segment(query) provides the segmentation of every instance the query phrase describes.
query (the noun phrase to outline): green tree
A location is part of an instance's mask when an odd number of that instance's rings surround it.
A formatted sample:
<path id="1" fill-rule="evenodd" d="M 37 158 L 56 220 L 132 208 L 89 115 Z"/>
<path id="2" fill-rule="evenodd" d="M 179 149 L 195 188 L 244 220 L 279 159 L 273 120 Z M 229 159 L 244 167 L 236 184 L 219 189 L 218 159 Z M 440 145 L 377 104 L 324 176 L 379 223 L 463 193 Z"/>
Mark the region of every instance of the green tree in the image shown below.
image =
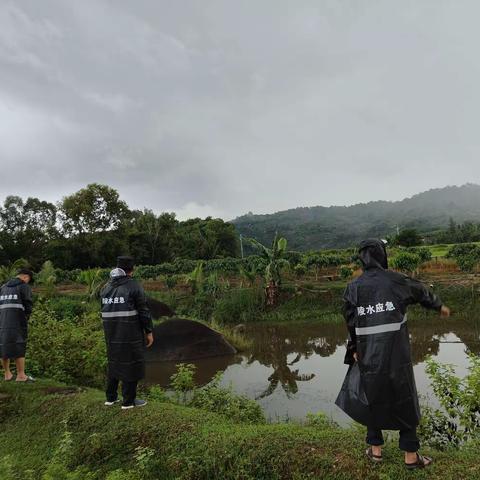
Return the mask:
<path id="1" fill-rule="evenodd" d="M 60 212 L 63 228 L 66 233 L 70 235 L 75 234 L 93 233 L 114 230 L 120 226 L 122 222 L 128 218 L 130 212 L 125 202 L 119 199 L 119 195 L 117 191 L 109 186 L 93 183 L 73 194 L 64 198 L 60 206 Z"/>
<path id="2" fill-rule="evenodd" d="M 306 256 L 305 260 L 305 264 L 307 268 L 312 268 L 313 266 L 315 273 L 315 280 L 318 281 L 318 276 L 321 268 L 323 268 L 327 265 L 326 263 L 326 259 L 324 255 L 316 254 L 310 254 Z"/>
<path id="3" fill-rule="evenodd" d="M 239 244 L 237 232 L 232 224 L 225 222 L 221 219 L 214 219 L 208 217 L 203 220 L 198 218 L 189 220 L 179 223 L 177 231 L 178 234 L 175 254 L 182 258 L 199 259 L 209 260 L 210 259 L 226 257 L 234 257 L 238 256 L 239 250 Z"/>
<path id="4" fill-rule="evenodd" d="M 37 267 L 42 263 L 46 244 L 56 233 L 56 222 L 57 210 L 53 204 L 34 198 L 29 198 L 24 202 L 19 196 L 7 196 L 0 211 L 0 258 L 3 263 L 13 262 L 16 258 L 27 257 L 33 266 Z"/>
<path id="5" fill-rule="evenodd" d="M 164 213 L 157 215 L 151 210 L 146 209 L 143 211 L 138 211 L 132 212 L 132 219 L 129 225 L 129 238 L 130 252 L 136 259 L 138 263 L 152 265 L 169 261 L 173 259 L 173 255 L 177 238 L 177 228 L 178 222 L 175 217 L 175 213 Z"/>
<path id="6" fill-rule="evenodd" d="M 405 229 L 400 232 L 395 239 L 395 244 L 406 247 L 411 247 L 420 245 L 422 243 L 422 239 L 419 233 L 416 229 Z"/>
<path id="7" fill-rule="evenodd" d="M 457 231 L 457 225 L 453 218 L 451 217 L 450 216 L 449 223 L 448 233 L 453 243 L 455 240 L 455 239 Z"/>

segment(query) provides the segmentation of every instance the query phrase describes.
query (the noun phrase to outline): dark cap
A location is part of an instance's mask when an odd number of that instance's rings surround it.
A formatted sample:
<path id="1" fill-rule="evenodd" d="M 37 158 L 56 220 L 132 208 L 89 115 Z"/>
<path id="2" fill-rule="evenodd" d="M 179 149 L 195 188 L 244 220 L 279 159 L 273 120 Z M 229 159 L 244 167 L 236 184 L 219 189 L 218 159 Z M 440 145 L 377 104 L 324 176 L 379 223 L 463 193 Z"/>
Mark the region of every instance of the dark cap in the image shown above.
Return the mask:
<path id="1" fill-rule="evenodd" d="M 120 268 L 125 271 L 128 272 L 132 271 L 135 265 L 135 262 L 133 257 L 129 256 L 120 256 L 118 257 L 117 258 L 117 268 Z"/>
<path id="2" fill-rule="evenodd" d="M 30 276 L 30 283 L 33 284 L 34 282 L 34 275 L 33 271 L 27 268 L 21 268 L 17 270 L 17 275 L 26 275 Z"/>

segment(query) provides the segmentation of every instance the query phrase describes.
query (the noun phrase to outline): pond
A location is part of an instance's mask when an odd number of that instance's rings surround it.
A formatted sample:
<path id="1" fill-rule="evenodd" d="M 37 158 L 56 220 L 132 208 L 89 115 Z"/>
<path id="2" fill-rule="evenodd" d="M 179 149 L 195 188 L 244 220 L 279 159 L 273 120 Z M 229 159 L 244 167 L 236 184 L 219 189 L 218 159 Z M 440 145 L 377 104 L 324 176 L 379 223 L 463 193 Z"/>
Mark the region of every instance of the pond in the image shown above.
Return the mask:
<path id="1" fill-rule="evenodd" d="M 307 414 L 323 411 L 341 424 L 346 424 L 350 420 L 334 404 L 348 367 L 342 363 L 345 353 L 346 331 L 344 324 L 307 323 L 252 324 L 247 327 L 246 335 L 254 340 L 250 351 L 232 356 L 216 357 L 190 362 L 197 366 L 196 383 L 200 385 L 208 383 L 217 371 L 222 371 L 222 385 L 231 385 L 235 391 L 258 401 L 270 420 L 304 419 Z M 480 355 L 480 320 L 463 316 L 440 319 L 429 315 L 409 322 L 414 368 L 419 394 L 429 398 L 429 403 L 435 404 L 428 377 L 425 372 L 425 360 L 430 354 L 440 362 L 456 364 L 458 375 L 465 375 L 469 351 Z M 175 363 L 148 361 L 146 382 L 168 387 L 170 377 L 175 371 Z"/>

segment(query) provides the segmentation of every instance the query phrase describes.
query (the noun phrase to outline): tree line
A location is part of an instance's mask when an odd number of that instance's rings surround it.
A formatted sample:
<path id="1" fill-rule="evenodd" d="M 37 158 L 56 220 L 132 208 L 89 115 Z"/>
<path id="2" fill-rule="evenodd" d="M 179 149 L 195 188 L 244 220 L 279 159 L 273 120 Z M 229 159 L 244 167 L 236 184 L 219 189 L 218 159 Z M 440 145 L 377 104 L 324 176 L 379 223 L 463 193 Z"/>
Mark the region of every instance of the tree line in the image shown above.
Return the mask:
<path id="1" fill-rule="evenodd" d="M 418 246 L 424 244 L 428 245 L 441 244 L 462 244 L 476 242 L 480 242 L 480 223 L 469 221 L 458 223 L 451 217 L 448 228 L 425 234 L 421 234 L 419 230 L 412 228 L 402 230 L 395 236 L 391 236 L 387 237 L 389 244 L 409 247 Z"/>
<path id="2" fill-rule="evenodd" d="M 56 204 L 30 197 L 25 200 L 18 196 L 7 196 L 0 210 L 0 264 L 7 265 L 20 258 L 26 259 L 32 267 L 38 268 L 47 260 L 51 260 L 57 267 L 68 270 L 95 267 L 107 267 L 113 265 L 118 255 L 129 254 L 135 257 L 137 263 L 153 265 L 183 258 L 192 260 L 237 257 L 239 253 L 238 235 L 233 225 L 220 219 L 208 217 L 204 219 L 197 218 L 179 222 L 174 213 L 156 213 L 149 209 L 131 210 L 125 202 L 121 200 L 117 191 L 109 186 L 93 183 L 64 198 Z"/>
<path id="3" fill-rule="evenodd" d="M 445 243 L 449 244 L 456 243 L 480 242 L 480 223 L 469 221 L 461 223 L 457 223 L 453 218 L 450 218 L 449 227 L 446 229 L 438 233 L 435 238 L 436 243 Z"/>

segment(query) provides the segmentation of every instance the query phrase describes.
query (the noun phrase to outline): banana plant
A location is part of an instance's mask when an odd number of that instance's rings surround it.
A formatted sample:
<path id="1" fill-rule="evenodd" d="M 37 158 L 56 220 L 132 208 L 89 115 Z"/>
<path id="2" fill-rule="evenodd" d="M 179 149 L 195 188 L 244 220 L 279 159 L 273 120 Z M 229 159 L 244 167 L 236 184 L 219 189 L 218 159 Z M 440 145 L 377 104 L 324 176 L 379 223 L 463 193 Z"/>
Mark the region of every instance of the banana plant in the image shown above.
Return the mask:
<path id="1" fill-rule="evenodd" d="M 265 282 L 266 302 L 267 306 L 274 306 L 277 300 L 279 289 L 282 280 L 281 275 L 282 269 L 289 266 L 289 262 L 284 257 L 287 250 L 287 239 L 278 236 L 278 232 L 276 232 L 271 248 L 265 246 L 253 238 L 249 238 L 248 241 L 256 248 L 260 251 L 261 256 L 267 260 L 267 263 L 264 274 Z"/>
<path id="2" fill-rule="evenodd" d="M 204 275 L 204 261 L 199 261 L 194 269 L 188 276 L 188 283 L 190 286 L 193 295 L 202 289 L 205 280 Z"/>
<path id="3" fill-rule="evenodd" d="M 90 300 L 92 300 L 98 297 L 102 288 L 106 282 L 102 275 L 102 270 L 98 268 L 94 269 L 85 270 L 80 273 L 78 277 L 78 282 L 83 284 L 87 286 L 87 294 Z"/>
<path id="4" fill-rule="evenodd" d="M 55 285 L 57 281 L 57 278 L 55 274 L 55 269 L 53 263 L 50 261 L 46 261 L 43 265 L 41 270 L 37 276 L 38 284 L 44 287 L 44 291 L 43 295 L 48 298 L 53 296 L 55 292 Z"/>

